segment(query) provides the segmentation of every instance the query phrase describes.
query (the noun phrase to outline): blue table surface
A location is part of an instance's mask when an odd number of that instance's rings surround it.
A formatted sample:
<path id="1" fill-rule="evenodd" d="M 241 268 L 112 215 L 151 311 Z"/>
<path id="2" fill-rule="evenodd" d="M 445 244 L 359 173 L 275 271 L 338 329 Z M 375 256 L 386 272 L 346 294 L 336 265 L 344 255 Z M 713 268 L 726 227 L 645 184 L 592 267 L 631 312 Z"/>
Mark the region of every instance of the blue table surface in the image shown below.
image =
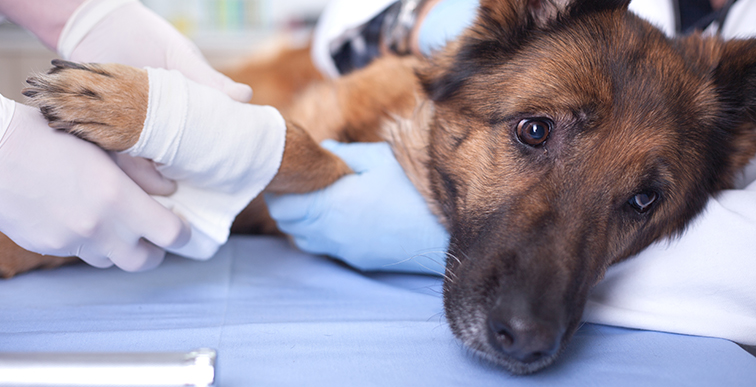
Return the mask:
<path id="1" fill-rule="evenodd" d="M 756 359 L 734 343 L 725 340 L 586 324 L 578 332 L 562 357 L 552 367 L 533 375 L 516 377 L 472 355 L 453 337 L 443 317 L 440 279 L 430 276 L 384 273 L 361 273 L 329 259 L 302 253 L 291 247 L 285 239 L 269 237 L 233 237 L 211 261 L 199 262 L 171 256 L 158 269 L 143 273 L 126 273 L 114 268 L 102 270 L 80 264 L 49 271 L 35 271 L 0 283 L 0 352 L 33 351 L 181 351 L 204 347 L 218 349 L 217 386 L 500 386 L 756 386 Z"/>

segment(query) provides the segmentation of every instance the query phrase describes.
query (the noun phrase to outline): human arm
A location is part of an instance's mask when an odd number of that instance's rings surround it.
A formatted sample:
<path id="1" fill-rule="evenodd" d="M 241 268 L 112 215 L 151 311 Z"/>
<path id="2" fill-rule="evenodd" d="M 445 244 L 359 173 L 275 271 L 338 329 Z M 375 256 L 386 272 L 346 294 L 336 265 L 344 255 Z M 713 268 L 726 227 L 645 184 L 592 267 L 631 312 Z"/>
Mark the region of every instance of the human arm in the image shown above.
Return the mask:
<path id="1" fill-rule="evenodd" d="M 67 21 L 76 10 L 85 0 L 0 0 L 0 14 L 4 15 L 10 20 L 33 33 L 49 49 L 56 51 L 58 39 L 65 26 Z"/>
<path id="2" fill-rule="evenodd" d="M 195 45 L 163 19 L 136 0 L 0 0 L 0 12 L 16 23 L 32 32 L 48 47 L 58 52 L 63 58 L 81 62 L 118 63 L 141 67 L 146 66 L 179 70 L 190 79 L 222 91 L 237 101 L 246 102 L 251 98 L 252 92 L 249 86 L 236 83 L 210 66 Z"/>
<path id="3" fill-rule="evenodd" d="M 162 207 L 122 172 L 106 153 L 92 144 L 48 127 L 38 110 L 19 104 L 0 96 L 0 134 L 0 230 L 20 246 L 31 251 L 48 255 L 65 256 L 74 255 L 97 267 L 107 267 L 114 264 L 129 272 L 148 269 L 160 264 L 165 254 L 163 248 L 182 246 L 189 237 L 188 228 L 179 217 Z"/>

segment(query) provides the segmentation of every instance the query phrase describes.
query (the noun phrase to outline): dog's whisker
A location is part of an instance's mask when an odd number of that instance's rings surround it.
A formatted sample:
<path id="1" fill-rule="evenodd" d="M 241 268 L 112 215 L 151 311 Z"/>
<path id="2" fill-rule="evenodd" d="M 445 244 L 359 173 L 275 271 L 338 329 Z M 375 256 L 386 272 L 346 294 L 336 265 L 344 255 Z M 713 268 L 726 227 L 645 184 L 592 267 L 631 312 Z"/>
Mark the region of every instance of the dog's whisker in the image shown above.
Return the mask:
<path id="1" fill-rule="evenodd" d="M 444 271 L 440 271 L 436 269 L 431 268 L 421 262 L 417 258 L 421 257 L 434 263 L 443 268 L 446 266 L 435 259 L 434 259 L 427 255 L 434 252 L 430 252 L 423 254 L 416 254 L 408 257 L 408 258 L 383 266 L 388 268 L 392 266 L 412 261 L 416 264 L 427 270 L 432 273 L 436 274 L 453 283 L 455 278 L 453 278 L 448 276 Z M 442 253 L 439 251 L 434 251 L 437 253 Z"/>
<path id="2" fill-rule="evenodd" d="M 445 254 L 447 258 L 451 258 L 455 260 L 459 266 L 460 264 L 461 266 L 462 262 L 458 257 L 451 253 L 447 252 Z"/>
<path id="3" fill-rule="evenodd" d="M 435 263 L 445 269 L 446 265 L 431 257 L 426 254 L 418 254 L 409 258 L 409 259 L 414 260 L 416 263 L 421 264 L 416 260 L 418 257 L 422 257 Z M 455 273 L 444 269 L 443 277 L 453 283 L 457 278 Z M 442 253 L 448 257 L 448 253 L 440 251 L 434 251 L 433 253 Z"/>

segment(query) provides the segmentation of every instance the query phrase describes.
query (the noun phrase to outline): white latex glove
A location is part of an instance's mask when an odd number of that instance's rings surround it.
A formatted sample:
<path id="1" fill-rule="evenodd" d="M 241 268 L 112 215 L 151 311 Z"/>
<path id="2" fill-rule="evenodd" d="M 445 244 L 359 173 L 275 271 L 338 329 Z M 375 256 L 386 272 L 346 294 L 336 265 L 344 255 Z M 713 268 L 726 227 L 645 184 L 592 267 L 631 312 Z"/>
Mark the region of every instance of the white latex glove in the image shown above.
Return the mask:
<path id="1" fill-rule="evenodd" d="M 181 219 L 155 201 L 121 171 L 104 151 L 94 145 L 62 132 L 50 128 L 37 110 L 0 97 L 0 133 L 4 133 L 0 142 L 0 230 L 20 246 L 36 253 L 60 256 L 77 256 L 95 267 L 107 267 L 115 264 L 126 271 L 137 271 L 156 267 L 166 255 L 162 248 L 181 246 L 187 242 L 190 230 Z"/>
<path id="2" fill-rule="evenodd" d="M 120 63 L 137 67 L 154 67 L 178 70 L 190 79 L 221 91 L 240 102 L 249 102 L 253 93 L 249 86 L 237 83 L 213 69 L 206 61 L 195 44 L 190 41 L 163 19 L 136 0 L 88 0 L 81 5 L 69 19 L 60 35 L 57 48 L 60 55 L 66 59 L 79 62 Z"/>
<path id="3" fill-rule="evenodd" d="M 151 195 L 168 196 L 176 192 L 177 188 L 177 183 L 165 177 L 157 171 L 156 167 L 152 161 L 137 157 L 133 157 L 126 154 L 112 152 L 111 156 L 119 167 L 146 192 Z"/>
<path id="4" fill-rule="evenodd" d="M 271 215 L 277 222 L 279 228 L 293 237 L 297 246 L 308 253 L 326 254 L 340 259 L 354 267 L 364 270 L 400 271 L 444 274 L 449 236 L 406 175 L 386 143 L 360 143 L 346 144 L 326 140 L 321 145 L 343 159 L 356 173 L 344 177 L 325 189 L 306 194 L 266 195 L 266 201 Z"/>
<path id="5" fill-rule="evenodd" d="M 149 100 L 146 120 L 138 142 L 123 153 L 155 161 L 162 175 L 176 181 L 178 185 L 176 192 L 166 198 L 156 197 L 158 201 L 185 217 L 192 226 L 192 237 L 186 246 L 168 251 L 192 258 L 203 259 L 211 257 L 220 245 L 227 240 L 231 224 L 238 213 L 267 186 L 277 172 L 282 159 L 286 134 L 286 124 L 279 112 L 272 107 L 258 106 L 236 102 L 220 91 L 189 80 L 178 71 L 148 68 L 149 84 Z"/>

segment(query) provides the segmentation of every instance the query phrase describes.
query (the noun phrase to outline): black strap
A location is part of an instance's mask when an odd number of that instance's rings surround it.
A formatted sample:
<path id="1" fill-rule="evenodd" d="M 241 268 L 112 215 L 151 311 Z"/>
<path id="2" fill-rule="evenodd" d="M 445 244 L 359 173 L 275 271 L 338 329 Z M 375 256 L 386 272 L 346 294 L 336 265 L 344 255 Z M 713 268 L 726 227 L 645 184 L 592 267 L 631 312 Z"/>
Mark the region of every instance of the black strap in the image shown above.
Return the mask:
<path id="1" fill-rule="evenodd" d="M 381 32 L 384 20 L 397 6 L 401 6 L 400 1 L 398 1 L 366 23 L 347 33 L 343 38 L 343 42 L 334 49 L 331 50 L 331 55 L 340 74 L 344 75 L 366 66 L 373 60 L 380 55 Z"/>
<path id="2" fill-rule="evenodd" d="M 708 28 L 712 23 L 717 22 L 718 26 L 720 32 L 732 6 L 738 0 L 730 0 L 720 9 L 715 11 L 711 9 L 710 0 L 676 0 L 676 10 L 677 32 L 683 35 L 687 35 L 696 31 L 702 31 Z"/>

